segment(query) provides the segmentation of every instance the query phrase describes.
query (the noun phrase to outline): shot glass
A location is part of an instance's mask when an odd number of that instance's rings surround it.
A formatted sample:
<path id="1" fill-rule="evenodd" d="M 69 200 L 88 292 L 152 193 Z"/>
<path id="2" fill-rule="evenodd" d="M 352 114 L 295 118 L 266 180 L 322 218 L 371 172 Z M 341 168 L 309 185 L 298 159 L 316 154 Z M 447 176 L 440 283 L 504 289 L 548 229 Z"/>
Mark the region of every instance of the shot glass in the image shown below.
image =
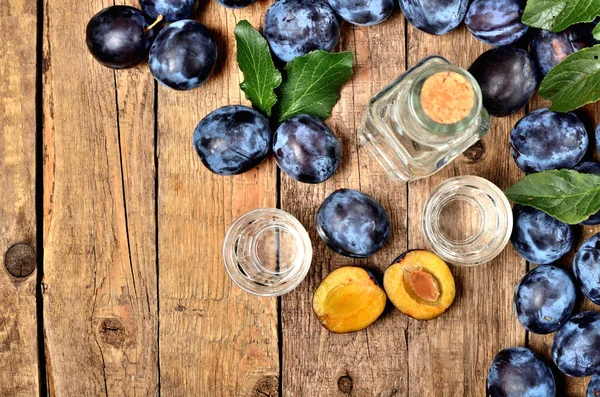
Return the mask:
<path id="1" fill-rule="evenodd" d="M 513 221 L 511 206 L 503 192 L 496 186 L 487 180 L 476 176 L 459 176 L 445 181 L 434 190 L 428 198 L 425 204 L 422 217 L 422 230 L 425 237 L 434 252 L 441 258 L 450 263 L 465 266 L 476 266 L 490 261 L 502 251 L 508 242 L 512 231 Z"/>
<path id="2" fill-rule="evenodd" d="M 305 277 L 310 267 L 312 256 L 312 245 L 308 234 L 300 222 L 290 214 L 278 209 L 265 208 L 251 211 L 243 215 L 234 222 L 227 233 L 223 245 L 223 255 L 226 269 L 233 282 L 247 292 L 261 296 L 277 296 L 285 294 L 299 285 Z"/>

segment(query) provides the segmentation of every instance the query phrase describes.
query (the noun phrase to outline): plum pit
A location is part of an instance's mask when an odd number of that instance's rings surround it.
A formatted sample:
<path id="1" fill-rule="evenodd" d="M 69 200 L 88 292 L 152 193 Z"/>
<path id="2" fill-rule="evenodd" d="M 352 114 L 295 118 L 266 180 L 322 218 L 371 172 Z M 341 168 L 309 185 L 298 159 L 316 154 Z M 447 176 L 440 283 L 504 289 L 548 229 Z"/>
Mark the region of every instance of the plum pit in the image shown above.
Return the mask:
<path id="1" fill-rule="evenodd" d="M 403 267 L 404 273 L 404 280 L 408 292 L 414 294 L 417 298 L 427 302 L 436 302 L 439 298 L 441 294 L 439 283 L 432 274 L 420 268 L 412 268 L 408 266 Z"/>

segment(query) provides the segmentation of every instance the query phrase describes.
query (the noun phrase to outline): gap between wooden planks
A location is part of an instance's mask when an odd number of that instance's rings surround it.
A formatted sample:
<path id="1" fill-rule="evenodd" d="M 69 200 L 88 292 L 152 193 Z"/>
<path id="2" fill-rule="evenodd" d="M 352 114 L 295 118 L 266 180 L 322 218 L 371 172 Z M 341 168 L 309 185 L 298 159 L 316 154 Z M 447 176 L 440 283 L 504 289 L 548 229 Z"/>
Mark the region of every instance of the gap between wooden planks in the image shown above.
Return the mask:
<path id="1" fill-rule="evenodd" d="M 407 26 L 398 11 L 386 23 L 365 29 L 343 24 L 341 47 L 356 54 L 355 78 L 343 89 L 342 98 L 328 123 L 341 139 L 345 155 L 340 173 L 319 187 L 298 184 L 283 175 L 279 192 L 276 169 L 272 160 L 242 177 L 222 178 L 210 174 L 200 164 L 190 145 L 194 125 L 207 113 L 222 105 L 246 102 L 238 87 L 241 77 L 236 65 L 233 28 L 240 19 L 248 19 L 258 28 L 270 2 L 261 1 L 243 10 L 231 11 L 211 2 L 202 7 L 200 20 L 216 33 L 221 56 L 214 76 L 205 87 L 184 94 L 156 86 L 145 64 L 130 70 L 113 72 L 95 63 L 85 49 L 84 28 L 91 15 L 113 3 L 95 0 L 84 4 L 70 0 L 43 3 L 43 21 L 36 20 L 36 5 L 24 0 L 10 0 L 2 5 L 0 36 L 8 44 L 0 59 L 2 103 L 5 116 L 0 151 L 0 168 L 4 186 L 16 186 L 0 195 L 0 213 L 3 219 L 0 254 L 19 241 L 36 246 L 37 235 L 44 235 L 44 340 L 37 341 L 36 274 L 19 281 L 0 270 L 0 305 L 0 395 L 34 395 L 47 390 L 50 395 L 147 395 L 254 396 L 283 394 L 288 396 L 402 396 L 483 396 L 488 363 L 500 348 L 526 343 L 526 335 L 513 316 L 510 302 L 514 286 L 527 267 L 510 247 L 490 265 L 476 269 L 455 269 L 459 290 L 457 302 L 444 317 L 429 323 L 418 323 L 389 308 L 383 318 L 364 332 L 342 336 L 330 334 L 319 326 L 309 307 L 313 289 L 329 271 L 343 264 L 362 264 L 381 274 L 393 258 L 408 248 L 426 248 L 419 230 L 421 206 L 428 193 L 447 176 L 478 173 L 505 188 L 521 176 L 508 155 L 508 131 L 522 114 L 497 121 L 474 155 L 464 156 L 433 178 L 407 185 L 391 183 L 357 141 L 356 131 L 368 99 L 396 76 L 425 56 L 437 53 L 466 68 L 484 49 L 464 28 L 443 37 L 432 37 Z M 250 208 L 277 206 L 279 194 L 281 207 L 297 216 L 311 232 L 315 247 L 314 265 L 302 286 L 279 300 L 248 296 L 231 284 L 221 264 L 220 247 L 227 226 Z M 389 211 L 394 225 L 393 238 L 384 250 L 365 262 L 343 258 L 326 249 L 314 232 L 314 216 L 322 200 L 337 187 L 358 188 L 376 197 Z M 32 40 L 38 22 L 43 22 L 43 218 L 43 230 L 36 230 L 35 191 L 35 44 Z M 547 351 L 550 339 L 533 337 L 528 341 L 536 350 Z M 583 381 L 567 384 L 569 395 L 583 396 Z M 45 342 L 45 362 L 39 364 L 37 345 Z M 32 35 L 15 35 L 14 31 L 29 31 Z"/>

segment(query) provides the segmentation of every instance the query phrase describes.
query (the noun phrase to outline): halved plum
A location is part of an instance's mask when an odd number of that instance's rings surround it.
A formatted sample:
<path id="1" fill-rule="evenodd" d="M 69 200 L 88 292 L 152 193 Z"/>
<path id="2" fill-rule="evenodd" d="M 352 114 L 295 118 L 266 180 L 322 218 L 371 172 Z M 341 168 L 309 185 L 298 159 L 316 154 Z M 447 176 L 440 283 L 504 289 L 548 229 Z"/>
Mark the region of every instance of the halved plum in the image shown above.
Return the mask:
<path id="1" fill-rule="evenodd" d="M 453 276 L 447 264 L 435 254 L 424 250 L 414 250 L 406 253 L 397 258 L 384 274 L 384 288 L 390 300 L 399 311 L 417 320 L 431 320 L 443 314 L 454 301 L 456 289 Z"/>
<path id="2" fill-rule="evenodd" d="M 383 313 L 387 300 L 385 292 L 378 284 L 374 276 L 363 268 L 347 266 L 339 268 L 330 273 L 318 286 L 313 296 L 313 310 L 319 321 L 327 330 L 336 333 L 345 333 L 359 331 L 366 328 L 376 321 L 379 316 Z"/>

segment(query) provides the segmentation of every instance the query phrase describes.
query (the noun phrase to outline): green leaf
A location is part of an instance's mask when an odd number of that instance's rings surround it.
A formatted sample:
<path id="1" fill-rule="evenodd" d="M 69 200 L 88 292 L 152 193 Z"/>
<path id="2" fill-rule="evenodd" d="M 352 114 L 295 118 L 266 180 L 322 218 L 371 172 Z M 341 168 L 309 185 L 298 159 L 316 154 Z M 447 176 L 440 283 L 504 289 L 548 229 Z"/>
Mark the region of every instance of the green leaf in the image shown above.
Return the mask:
<path id="1" fill-rule="evenodd" d="M 244 75 L 244 81 L 239 85 L 245 94 L 246 98 L 251 101 L 255 108 L 270 116 L 272 107 L 277 103 L 277 97 L 274 91 L 280 84 L 282 80 L 281 73 L 275 68 L 267 42 L 259 32 L 253 28 L 251 24 L 246 20 L 242 20 L 237 25 L 234 30 L 237 46 L 237 59 L 239 67 Z"/>
<path id="2" fill-rule="evenodd" d="M 282 122 L 294 116 L 301 114 L 306 114 L 325 119 L 329 117 L 333 108 L 339 99 L 340 88 L 352 77 L 353 53 L 349 52 L 331 53 L 318 50 L 303 56 L 295 58 L 285 66 L 285 79 L 280 89 L 279 122 Z"/>
<path id="3" fill-rule="evenodd" d="M 563 222 L 570 224 L 577 224 L 587 219 L 592 215 L 600 211 L 600 175 L 585 174 L 570 170 L 552 170 L 529 175 L 508 189 L 505 193 L 508 198 L 514 202 L 533 207 L 543 211 Z"/>
<path id="4" fill-rule="evenodd" d="M 528 0 L 522 19 L 523 23 L 529 26 L 551 31 L 554 32 L 561 32 L 573 24 L 585 22 L 591 22 L 596 16 L 600 15 L 600 0 Z"/>
<path id="5" fill-rule="evenodd" d="M 540 85 L 539 92 L 540 96 L 553 102 L 550 110 L 562 112 L 567 112 L 578 108 L 586 104 L 598 101 L 600 98 L 600 44 L 596 46 L 584 49 L 574 53 L 567 57 L 559 64 L 550 70 Z"/>
<path id="6" fill-rule="evenodd" d="M 594 39 L 600 41 L 600 24 L 599 24 L 595 26 L 592 32 Z"/>

